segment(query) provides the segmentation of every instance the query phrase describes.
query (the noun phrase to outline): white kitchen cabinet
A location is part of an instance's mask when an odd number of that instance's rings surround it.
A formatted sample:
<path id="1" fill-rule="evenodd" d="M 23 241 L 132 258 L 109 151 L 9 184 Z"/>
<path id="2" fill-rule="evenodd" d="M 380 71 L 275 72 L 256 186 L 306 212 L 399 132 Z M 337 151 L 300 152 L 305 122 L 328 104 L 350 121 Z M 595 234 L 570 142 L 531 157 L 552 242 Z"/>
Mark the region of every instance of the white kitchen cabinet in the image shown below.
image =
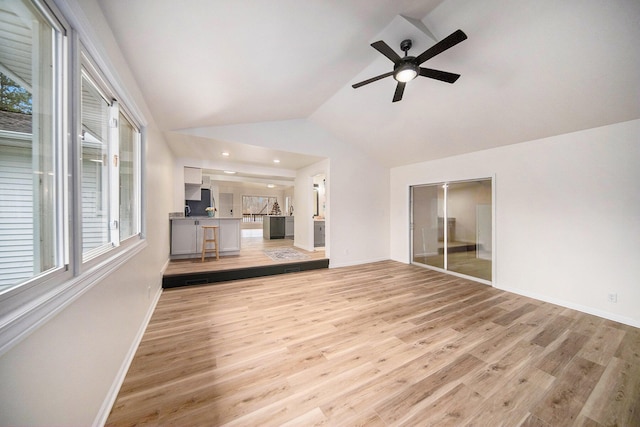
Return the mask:
<path id="1" fill-rule="evenodd" d="M 240 251 L 241 247 L 241 222 L 239 218 L 220 218 L 219 221 L 220 225 L 219 234 L 219 252 L 233 252 Z"/>
<path id="2" fill-rule="evenodd" d="M 171 255 L 183 255 L 195 253 L 196 241 L 197 238 L 196 233 L 198 228 L 196 225 L 196 220 L 192 219 L 175 219 L 171 221 Z"/>
<path id="3" fill-rule="evenodd" d="M 203 233 L 202 226 L 218 226 L 218 244 L 220 256 L 236 254 L 240 251 L 241 243 L 240 218 L 220 218 L 192 217 L 190 218 L 180 218 L 171 220 L 171 256 L 175 258 L 187 258 L 201 256 Z"/>
<path id="4" fill-rule="evenodd" d="M 185 200 L 193 201 L 194 200 L 200 201 L 201 199 L 201 187 L 198 183 L 198 185 L 190 184 L 185 184 Z"/>
<path id="5" fill-rule="evenodd" d="M 185 200 L 193 200 L 200 201 L 201 199 L 202 173 L 202 169 L 198 168 L 188 167 L 184 166 Z"/>
<path id="6" fill-rule="evenodd" d="M 184 166 L 184 183 L 189 184 L 202 185 L 202 169 L 198 168 L 188 167 Z"/>

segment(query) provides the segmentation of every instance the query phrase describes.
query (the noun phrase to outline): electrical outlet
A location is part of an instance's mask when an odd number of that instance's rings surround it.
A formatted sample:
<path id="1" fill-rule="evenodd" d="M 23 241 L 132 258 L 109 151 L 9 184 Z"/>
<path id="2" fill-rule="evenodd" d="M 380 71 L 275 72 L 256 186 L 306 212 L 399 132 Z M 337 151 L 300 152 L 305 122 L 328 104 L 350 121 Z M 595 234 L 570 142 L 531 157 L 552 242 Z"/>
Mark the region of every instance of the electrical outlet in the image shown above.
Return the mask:
<path id="1" fill-rule="evenodd" d="M 608 302 L 613 303 L 617 303 L 617 294 L 615 293 L 609 293 L 608 296 Z"/>

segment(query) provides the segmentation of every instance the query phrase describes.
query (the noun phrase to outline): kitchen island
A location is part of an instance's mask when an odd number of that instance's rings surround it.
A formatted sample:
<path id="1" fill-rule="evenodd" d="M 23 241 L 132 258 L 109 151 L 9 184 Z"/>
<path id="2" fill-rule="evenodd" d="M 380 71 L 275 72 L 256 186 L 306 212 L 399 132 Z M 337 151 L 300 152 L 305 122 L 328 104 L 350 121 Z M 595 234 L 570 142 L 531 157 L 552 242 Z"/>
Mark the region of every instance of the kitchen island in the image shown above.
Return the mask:
<path id="1" fill-rule="evenodd" d="M 268 240 L 273 239 L 293 238 L 294 234 L 294 216 L 278 215 L 269 215 L 264 217 L 263 222 L 263 238 Z"/>
<path id="2" fill-rule="evenodd" d="M 170 218 L 171 236 L 171 247 L 170 254 L 172 259 L 196 258 L 201 256 L 203 233 L 202 226 L 218 226 L 218 243 L 220 256 L 238 255 L 241 247 L 241 218 L 217 218 L 205 216 L 193 216 L 181 218 Z"/>

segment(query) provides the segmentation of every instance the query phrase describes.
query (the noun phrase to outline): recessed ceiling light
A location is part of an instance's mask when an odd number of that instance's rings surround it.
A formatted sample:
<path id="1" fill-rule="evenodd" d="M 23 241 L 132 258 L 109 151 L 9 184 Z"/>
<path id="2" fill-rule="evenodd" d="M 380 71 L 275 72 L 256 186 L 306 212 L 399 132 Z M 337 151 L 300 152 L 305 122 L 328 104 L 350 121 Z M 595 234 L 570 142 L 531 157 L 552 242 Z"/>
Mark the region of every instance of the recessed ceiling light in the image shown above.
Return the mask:
<path id="1" fill-rule="evenodd" d="M 268 184 L 267 187 L 269 188 L 273 188 L 276 186 L 273 184 Z"/>
<path id="2" fill-rule="evenodd" d="M 230 153 L 225 151 L 220 154 L 225 157 L 229 157 L 230 155 Z"/>
<path id="3" fill-rule="evenodd" d="M 229 174 L 233 174 L 237 173 L 235 171 L 231 171 L 225 170 L 224 173 Z"/>
<path id="4" fill-rule="evenodd" d="M 274 159 L 273 162 L 276 163 L 280 163 L 280 160 L 278 159 Z"/>

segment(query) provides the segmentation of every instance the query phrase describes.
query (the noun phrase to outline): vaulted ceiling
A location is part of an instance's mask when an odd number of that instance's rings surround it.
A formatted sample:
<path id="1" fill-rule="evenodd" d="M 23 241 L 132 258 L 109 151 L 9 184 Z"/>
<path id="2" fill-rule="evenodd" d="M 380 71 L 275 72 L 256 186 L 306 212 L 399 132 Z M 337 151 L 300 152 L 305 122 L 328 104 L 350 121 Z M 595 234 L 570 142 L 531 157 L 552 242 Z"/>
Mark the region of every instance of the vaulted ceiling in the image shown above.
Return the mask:
<path id="1" fill-rule="evenodd" d="M 418 162 L 640 118 L 640 3 L 636 0 L 303 0 L 98 0 L 101 7 L 155 118 L 177 156 L 184 157 L 205 150 L 215 153 L 230 142 L 189 137 L 178 131 L 198 128 L 300 119 L 304 119 L 325 129 L 344 142 L 354 144 L 388 167 Z M 401 102 L 391 103 L 396 83 L 391 76 L 354 90 L 352 84 L 392 70 L 393 63 L 368 45 L 382 39 L 400 54 L 399 42 L 408 37 L 415 42 L 410 54 L 416 55 L 459 28 L 468 35 L 468 39 L 422 65 L 462 75 L 454 85 L 420 77 L 408 83 Z M 251 158 L 250 149 L 245 154 L 247 161 L 262 162 Z"/>

